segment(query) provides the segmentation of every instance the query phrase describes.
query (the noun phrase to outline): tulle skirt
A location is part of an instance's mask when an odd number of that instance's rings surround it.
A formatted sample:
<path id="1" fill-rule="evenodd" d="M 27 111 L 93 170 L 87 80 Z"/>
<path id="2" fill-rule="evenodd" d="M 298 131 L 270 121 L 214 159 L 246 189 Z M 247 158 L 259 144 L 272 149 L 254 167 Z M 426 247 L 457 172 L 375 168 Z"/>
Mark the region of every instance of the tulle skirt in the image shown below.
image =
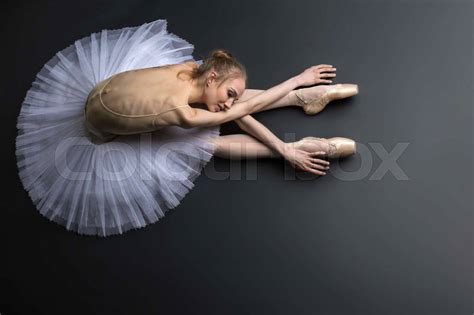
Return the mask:
<path id="1" fill-rule="evenodd" d="M 216 151 L 212 140 L 220 134 L 220 127 L 196 128 L 188 129 L 172 126 L 148 133 L 115 137 L 111 142 L 98 143 L 92 142 L 85 124 L 84 107 L 89 93 L 97 83 L 119 72 L 135 69 L 180 63 L 194 59 L 192 55 L 195 46 L 167 31 L 167 20 L 160 19 L 140 26 L 111 30 L 104 30 L 81 39 L 58 53 L 46 63 L 37 75 L 23 102 L 17 123 L 16 153 L 20 179 L 39 212 L 47 218 L 81 234 L 105 236 L 122 233 L 133 228 L 141 228 L 160 219 L 170 209 L 176 207 L 193 186 L 193 182 Z"/>

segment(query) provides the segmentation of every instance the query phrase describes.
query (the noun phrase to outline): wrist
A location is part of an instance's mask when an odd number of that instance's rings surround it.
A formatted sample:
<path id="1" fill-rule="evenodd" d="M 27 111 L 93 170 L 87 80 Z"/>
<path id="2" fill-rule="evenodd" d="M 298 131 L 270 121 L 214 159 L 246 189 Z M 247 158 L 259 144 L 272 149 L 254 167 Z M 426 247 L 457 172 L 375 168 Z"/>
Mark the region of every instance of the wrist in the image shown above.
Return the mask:
<path id="1" fill-rule="evenodd" d="M 282 142 L 280 148 L 279 152 L 282 157 L 286 158 L 286 156 L 287 156 L 290 149 L 290 147 L 288 143 Z"/>
<path id="2" fill-rule="evenodd" d="M 265 144 L 271 148 L 271 149 L 276 155 L 281 157 L 285 157 L 288 151 L 288 149 L 286 143 L 279 141 L 276 142 L 272 141 L 272 143 L 267 143 Z"/>
<path id="3" fill-rule="evenodd" d="M 293 77 L 289 80 L 292 80 L 295 86 L 295 88 L 299 87 L 304 85 L 301 79 L 300 75 L 298 75 Z"/>

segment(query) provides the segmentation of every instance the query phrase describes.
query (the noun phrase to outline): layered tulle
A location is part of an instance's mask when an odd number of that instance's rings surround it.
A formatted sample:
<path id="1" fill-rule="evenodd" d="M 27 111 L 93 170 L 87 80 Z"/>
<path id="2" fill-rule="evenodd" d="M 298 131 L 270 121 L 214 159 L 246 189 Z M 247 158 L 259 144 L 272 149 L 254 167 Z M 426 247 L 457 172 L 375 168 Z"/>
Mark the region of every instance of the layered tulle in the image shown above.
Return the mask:
<path id="1" fill-rule="evenodd" d="M 113 141 L 100 144 L 93 144 L 85 127 L 84 106 L 89 93 L 97 83 L 117 73 L 129 70 L 178 63 L 194 59 L 192 55 L 195 46 L 167 31 L 167 20 L 157 20 L 137 27 L 130 27 L 114 30 L 104 30 L 78 40 L 72 45 L 59 52 L 47 62 L 37 75 L 23 102 L 17 124 L 16 153 L 20 179 L 40 213 L 49 219 L 81 234 L 105 236 L 124 232 L 130 229 L 143 227 L 160 219 L 170 209 L 176 207 L 193 186 L 193 182 L 213 155 L 215 149 L 212 139 L 220 134 L 219 127 L 185 129 L 173 126 L 150 133 L 117 137 Z"/>

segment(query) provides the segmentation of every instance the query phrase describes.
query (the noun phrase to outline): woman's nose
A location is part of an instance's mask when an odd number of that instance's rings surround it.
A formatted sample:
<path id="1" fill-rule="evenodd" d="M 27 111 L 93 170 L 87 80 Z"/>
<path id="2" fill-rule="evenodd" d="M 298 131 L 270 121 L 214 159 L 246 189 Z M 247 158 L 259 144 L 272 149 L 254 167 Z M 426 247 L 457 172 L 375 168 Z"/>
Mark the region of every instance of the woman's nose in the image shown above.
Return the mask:
<path id="1" fill-rule="evenodd" d="M 233 103 L 233 99 L 228 99 L 224 104 L 226 108 L 230 108 L 231 107 Z"/>

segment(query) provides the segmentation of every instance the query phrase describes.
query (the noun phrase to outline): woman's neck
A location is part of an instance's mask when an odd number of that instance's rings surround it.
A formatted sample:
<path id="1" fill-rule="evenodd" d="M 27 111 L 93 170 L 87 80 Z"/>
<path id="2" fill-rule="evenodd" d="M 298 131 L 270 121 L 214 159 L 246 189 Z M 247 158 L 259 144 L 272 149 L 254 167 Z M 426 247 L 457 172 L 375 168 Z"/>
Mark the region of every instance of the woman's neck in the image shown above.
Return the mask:
<path id="1" fill-rule="evenodd" d="M 189 81 L 191 85 L 191 90 L 188 98 L 188 102 L 189 104 L 196 103 L 203 103 L 204 87 L 204 83 L 197 79 L 193 79 Z"/>

